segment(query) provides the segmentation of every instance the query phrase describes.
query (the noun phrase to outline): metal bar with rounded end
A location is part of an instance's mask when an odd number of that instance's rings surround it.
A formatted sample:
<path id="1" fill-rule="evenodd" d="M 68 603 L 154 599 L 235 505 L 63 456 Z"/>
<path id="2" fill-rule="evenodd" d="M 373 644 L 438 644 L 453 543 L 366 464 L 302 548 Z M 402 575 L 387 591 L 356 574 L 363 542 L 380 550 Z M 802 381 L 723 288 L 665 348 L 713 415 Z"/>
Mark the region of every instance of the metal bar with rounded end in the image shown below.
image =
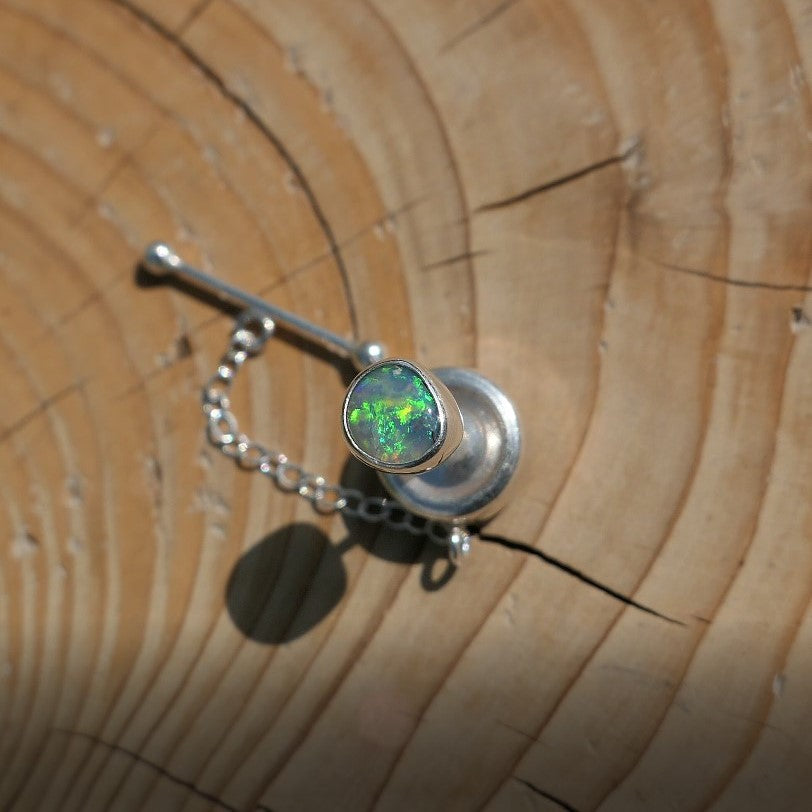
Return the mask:
<path id="1" fill-rule="evenodd" d="M 377 342 L 355 342 L 344 338 L 322 327 L 271 304 L 252 294 L 235 287 L 186 263 L 169 245 L 163 242 L 153 242 L 145 250 L 142 262 L 145 269 L 157 277 L 171 274 L 214 295 L 223 302 L 258 311 L 268 315 L 276 322 L 294 333 L 315 342 L 342 357 L 350 358 L 358 369 L 362 369 L 386 357 L 384 346 Z"/>

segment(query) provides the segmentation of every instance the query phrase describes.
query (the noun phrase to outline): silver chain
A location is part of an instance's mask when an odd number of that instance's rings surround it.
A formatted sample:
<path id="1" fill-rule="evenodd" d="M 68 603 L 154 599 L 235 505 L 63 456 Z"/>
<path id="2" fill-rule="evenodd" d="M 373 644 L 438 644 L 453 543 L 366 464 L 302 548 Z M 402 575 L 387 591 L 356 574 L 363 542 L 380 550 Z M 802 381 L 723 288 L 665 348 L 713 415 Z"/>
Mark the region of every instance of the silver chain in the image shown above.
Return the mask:
<path id="1" fill-rule="evenodd" d="M 237 417 L 231 409 L 229 394 L 237 373 L 248 358 L 257 355 L 274 332 L 274 322 L 267 316 L 248 310 L 238 317 L 227 349 L 214 374 L 202 389 L 202 409 L 207 421 L 208 440 L 244 469 L 257 471 L 269 478 L 284 492 L 297 493 L 309 501 L 318 513 L 325 515 L 337 512 L 369 522 L 380 523 L 416 536 L 425 535 L 436 543 L 447 546 L 450 559 L 456 564 L 470 552 L 470 533 L 463 527 L 450 527 L 440 522 L 418 516 L 408 511 L 394 499 L 367 495 L 358 490 L 328 483 L 323 476 L 305 471 L 300 465 L 290 462 L 285 454 L 268 448 L 240 432 Z"/>

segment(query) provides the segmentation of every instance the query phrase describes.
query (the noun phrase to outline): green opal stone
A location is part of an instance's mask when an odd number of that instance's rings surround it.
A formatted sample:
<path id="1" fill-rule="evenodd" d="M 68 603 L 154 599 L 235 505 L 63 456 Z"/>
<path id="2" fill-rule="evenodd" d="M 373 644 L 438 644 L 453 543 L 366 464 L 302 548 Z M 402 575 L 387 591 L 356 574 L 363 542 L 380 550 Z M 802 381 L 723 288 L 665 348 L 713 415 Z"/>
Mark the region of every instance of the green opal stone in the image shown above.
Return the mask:
<path id="1" fill-rule="evenodd" d="M 348 397 L 346 407 L 346 424 L 349 435 L 356 446 L 369 456 L 386 464 L 406 467 L 422 460 L 434 449 L 440 436 L 441 426 L 438 406 L 423 377 L 406 365 L 393 360 L 374 367 L 359 377 Z"/>

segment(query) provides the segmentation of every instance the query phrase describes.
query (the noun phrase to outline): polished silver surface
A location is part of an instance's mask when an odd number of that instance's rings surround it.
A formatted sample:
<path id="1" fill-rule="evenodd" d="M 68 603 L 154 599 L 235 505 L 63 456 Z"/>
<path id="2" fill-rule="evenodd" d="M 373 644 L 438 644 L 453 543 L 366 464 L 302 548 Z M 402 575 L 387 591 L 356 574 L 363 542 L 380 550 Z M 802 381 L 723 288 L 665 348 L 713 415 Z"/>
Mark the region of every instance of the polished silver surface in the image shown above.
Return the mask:
<path id="1" fill-rule="evenodd" d="M 429 471 L 445 462 L 455 452 L 463 438 L 463 423 L 459 407 L 454 397 L 442 380 L 434 373 L 412 362 L 403 359 L 393 358 L 374 364 L 360 372 L 349 386 L 342 407 L 342 427 L 345 440 L 352 454 L 361 461 L 380 472 L 392 473 L 402 475 Z M 399 365 L 413 371 L 426 382 L 429 390 L 437 405 L 440 428 L 432 448 L 419 459 L 408 463 L 389 463 L 372 456 L 358 446 L 353 438 L 348 419 L 348 408 L 355 387 L 368 375 L 377 369 L 388 364 Z"/>
<path id="2" fill-rule="evenodd" d="M 447 547 L 449 559 L 453 565 L 460 566 L 469 557 L 471 550 L 471 535 L 465 528 L 454 526 L 449 532 L 447 540 L 445 540 Z"/>
<path id="3" fill-rule="evenodd" d="M 441 465 L 425 473 L 404 475 L 380 472 L 380 476 L 387 489 L 407 510 L 439 521 L 462 525 L 489 519 L 503 506 L 519 462 L 521 446 L 520 424 L 513 405 L 504 393 L 491 382 L 473 370 L 458 368 L 441 368 L 433 371 L 453 395 L 462 415 L 463 437 L 458 449 Z"/>
<path id="4" fill-rule="evenodd" d="M 379 342 L 357 342 L 346 339 L 322 327 L 269 303 L 254 295 L 233 286 L 211 275 L 192 267 L 179 257 L 170 246 L 162 242 L 155 242 L 147 247 L 143 257 L 143 267 L 158 278 L 170 274 L 212 294 L 224 302 L 263 313 L 290 331 L 315 342 L 342 357 L 349 358 L 358 370 L 386 357 L 386 349 Z"/>
<path id="5" fill-rule="evenodd" d="M 384 345 L 378 342 L 366 341 L 356 346 L 353 357 L 353 361 L 357 369 L 362 370 L 387 358 L 387 351 Z"/>

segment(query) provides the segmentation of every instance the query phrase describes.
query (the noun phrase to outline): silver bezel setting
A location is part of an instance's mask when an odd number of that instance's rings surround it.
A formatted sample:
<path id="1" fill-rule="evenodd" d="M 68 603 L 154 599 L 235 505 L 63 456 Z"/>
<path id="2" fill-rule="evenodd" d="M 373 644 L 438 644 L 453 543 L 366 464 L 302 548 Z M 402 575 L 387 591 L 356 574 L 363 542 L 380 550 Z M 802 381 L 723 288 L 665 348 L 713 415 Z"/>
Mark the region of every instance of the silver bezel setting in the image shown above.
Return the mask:
<path id="1" fill-rule="evenodd" d="M 344 399 L 342 409 L 342 426 L 345 439 L 352 454 L 362 462 L 379 471 L 396 474 L 411 474 L 430 470 L 438 465 L 456 449 L 462 437 L 462 420 L 455 402 L 445 386 L 433 374 L 410 361 L 398 358 L 391 358 L 376 363 L 361 371 L 351 382 Z M 424 381 L 437 406 L 439 428 L 438 435 L 429 451 L 416 460 L 403 463 L 389 463 L 369 454 L 358 446 L 352 436 L 348 421 L 348 409 L 350 398 L 356 387 L 367 375 L 386 365 L 395 365 L 403 367 L 417 375 Z"/>
<path id="2" fill-rule="evenodd" d="M 461 368 L 441 368 L 433 371 L 450 391 L 464 416 L 465 424 L 465 441 L 443 466 L 422 474 L 396 477 L 382 471 L 379 475 L 384 485 L 397 502 L 414 514 L 450 524 L 466 524 L 485 521 L 494 516 L 506 502 L 515 482 L 521 456 L 521 429 L 517 413 L 510 399 L 492 382 L 473 370 Z"/>

